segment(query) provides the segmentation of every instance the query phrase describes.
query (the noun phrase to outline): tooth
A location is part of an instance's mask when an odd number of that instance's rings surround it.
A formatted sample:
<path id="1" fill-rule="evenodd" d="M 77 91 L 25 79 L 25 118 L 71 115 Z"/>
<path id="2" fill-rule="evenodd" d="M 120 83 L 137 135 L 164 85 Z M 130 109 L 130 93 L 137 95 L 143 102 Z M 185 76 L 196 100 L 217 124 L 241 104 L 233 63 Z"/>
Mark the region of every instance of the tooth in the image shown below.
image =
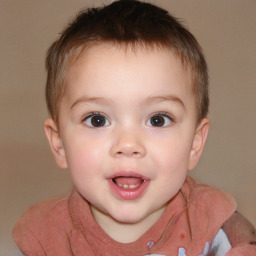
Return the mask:
<path id="1" fill-rule="evenodd" d="M 122 184 L 116 183 L 118 186 L 122 188 L 124 186 Z"/>
<path id="2" fill-rule="evenodd" d="M 137 185 L 131 185 L 130 184 L 129 189 L 133 189 L 138 187 L 140 184 L 135 184 Z"/>
<path id="3" fill-rule="evenodd" d="M 133 189 L 137 188 L 140 184 L 140 183 L 133 185 L 124 184 L 116 183 L 117 186 L 121 188 L 128 189 Z"/>

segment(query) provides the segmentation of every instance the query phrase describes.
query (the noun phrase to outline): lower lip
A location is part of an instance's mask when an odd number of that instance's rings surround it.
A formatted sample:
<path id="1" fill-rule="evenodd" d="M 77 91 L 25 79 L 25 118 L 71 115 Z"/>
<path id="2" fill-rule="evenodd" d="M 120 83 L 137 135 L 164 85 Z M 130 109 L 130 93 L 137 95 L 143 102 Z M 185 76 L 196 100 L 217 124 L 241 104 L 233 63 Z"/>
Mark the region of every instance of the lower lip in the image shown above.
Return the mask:
<path id="1" fill-rule="evenodd" d="M 139 198 L 143 195 L 146 190 L 148 186 L 150 181 L 149 180 L 145 180 L 141 185 L 136 188 L 132 189 L 125 189 L 118 186 L 111 180 L 113 179 L 109 179 L 110 188 L 114 193 L 116 195 L 120 198 L 126 200 L 134 200 Z"/>

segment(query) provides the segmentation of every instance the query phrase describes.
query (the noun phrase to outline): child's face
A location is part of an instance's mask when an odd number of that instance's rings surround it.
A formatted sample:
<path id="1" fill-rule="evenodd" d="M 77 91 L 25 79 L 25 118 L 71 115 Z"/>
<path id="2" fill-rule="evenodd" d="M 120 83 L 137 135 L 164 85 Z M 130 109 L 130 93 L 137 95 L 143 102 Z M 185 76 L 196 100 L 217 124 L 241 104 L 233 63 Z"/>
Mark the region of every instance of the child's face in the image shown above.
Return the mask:
<path id="1" fill-rule="evenodd" d="M 196 114 L 195 100 L 189 75 L 183 68 L 178 59 L 167 50 L 146 50 L 138 47 L 135 52 L 130 49 L 126 50 L 112 46 L 98 46 L 91 49 L 70 68 L 66 81 L 66 90 L 61 103 L 59 118 L 59 132 L 54 132 L 55 127 L 51 120 L 46 121 L 46 131 L 59 166 L 69 168 L 75 186 L 82 196 L 89 201 L 95 216 L 99 216 L 103 213 L 122 223 L 135 223 L 145 218 L 154 212 L 162 212 L 167 202 L 174 197 L 182 186 L 188 171 L 195 166 L 199 158 L 206 138 L 208 127 L 208 121 L 204 119 L 200 125 L 196 124 Z"/>

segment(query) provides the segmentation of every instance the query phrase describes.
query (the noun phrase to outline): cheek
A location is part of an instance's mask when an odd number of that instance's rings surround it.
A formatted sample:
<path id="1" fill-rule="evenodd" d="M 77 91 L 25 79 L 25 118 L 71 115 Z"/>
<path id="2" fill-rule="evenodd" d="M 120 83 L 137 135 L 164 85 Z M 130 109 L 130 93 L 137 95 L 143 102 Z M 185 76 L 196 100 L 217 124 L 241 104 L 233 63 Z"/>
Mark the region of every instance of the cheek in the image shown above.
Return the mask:
<path id="1" fill-rule="evenodd" d="M 99 156 L 100 156 L 97 151 L 91 150 L 87 147 L 80 147 L 78 148 L 74 148 L 68 155 L 67 159 L 68 167 L 72 181 L 76 188 L 84 197 L 89 199 L 90 192 L 94 190 L 95 184 L 95 180 L 100 176 L 101 170 L 100 166 L 102 166 L 102 161 Z"/>
<path id="2" fill-rule="evenodd" d="M 99 146 L 96 142 L 88 141 L 83 141 L 79 140 L 81 141 L 72 141 L 72 142 L 65 152 L 69 170 L 72 172 L 77 172 L 82 173 L 95 171 L 95 167 L 96 167 L 101 164 L 101 160 L 100 157 L 102 156 L 104 149 L 101 144 L 101 146 Z"/>
<path id="3" fill-rule="evenodd" d="M 189 160 L 190 152 L 191 147 L 189 143 L 187 143 L 185 139 L 169 139 L 163 141 L 152 147 L 153 153 L 155 160 L 156 161 L 163 166 L 167 168 L 175 168 L 175 169 L 183 166 L 184 168 L 187 167 L 187 164 Z"/>
<path id="4" fill-rule="evenodd" d="M 182 186 L 187 175 L 189 167 L 189 160 L 190 152 L 189 147 L 185 146 L 184 144 L 171 141 L 167 142 L 160 147 L 155 147 L 159 150 L 155 150 L 154 165 L 158 171 L 157 171 L 156 175 L 158 182 L 160 185 L 158 188 L 158 192 L 165 201 L 167 201 L 175 195 L 179 190 Z"/>

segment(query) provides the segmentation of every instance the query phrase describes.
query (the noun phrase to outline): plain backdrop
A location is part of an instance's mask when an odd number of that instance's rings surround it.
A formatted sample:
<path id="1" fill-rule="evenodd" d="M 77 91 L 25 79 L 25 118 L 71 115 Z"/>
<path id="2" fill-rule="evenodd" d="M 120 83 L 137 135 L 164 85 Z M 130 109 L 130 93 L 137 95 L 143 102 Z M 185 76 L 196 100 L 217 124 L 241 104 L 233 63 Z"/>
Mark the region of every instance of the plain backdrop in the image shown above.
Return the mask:
<path id="1" fill-rule="evenodd" d="M 50 44 L 62 29 L 73 17 L 82 8 L 102 5 L 111 1 L 69 0 L 0 0 L 0 125 L 0 256 L 19 255 L 11 239 L 11 231 L 15 222 L 28 206 L 46 198 L 65 194 L 71 191 L 72 187 L 67 170 L 61 170 L 55 164 L 43 132 L 43 122 L 47 115 L 44 99 L 44 86 L 46 78 L 44 66 L 45 53 Z M 197 38 L 204 50 L 209 67 L 210 79 L 210 111 L 211 129 L 205 151 L 200 163 L 191 175 L 201 182 L 210 184 L 233 194 L 238 201 L 238 210 L 248 218 L 256 225 L 256 109 L 256 14 L 256 0 L 158 0 L 153 2 L 167 9 L 175 16 L 179 17 Z"/>

